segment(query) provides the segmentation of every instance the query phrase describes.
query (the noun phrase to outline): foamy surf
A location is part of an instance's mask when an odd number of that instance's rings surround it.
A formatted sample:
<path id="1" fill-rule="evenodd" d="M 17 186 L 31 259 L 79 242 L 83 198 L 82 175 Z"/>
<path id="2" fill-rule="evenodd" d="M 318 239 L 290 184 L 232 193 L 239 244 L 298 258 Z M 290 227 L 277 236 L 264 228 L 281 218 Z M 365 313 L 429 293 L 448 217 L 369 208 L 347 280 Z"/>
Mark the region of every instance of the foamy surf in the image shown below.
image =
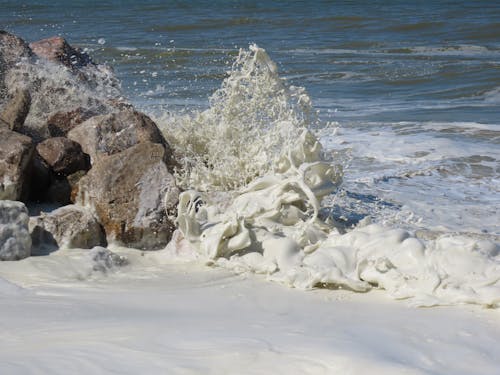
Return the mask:
<path id="1" fill-rule="evenodd" d="M 425 240 L 410 231 L 363 221 L 354 228 L 345 228 L 336 223 L 335 218 L 322 214 L 322 202 L 325 197 L 331 198 L 342 181 L 342 165 L 324 153 L 314 131 L 320 127 L 309 97 L 303 88 L 291 87 L 278 75 L 276 66 L 263 49 L 253 45 L 247 50 L 242 50 L 220 89 L 211 97 L 209 110 L 169 120 L 164 132 L 174 146 L 184 168 L 177 176 L 180 184 L 188 190 L 181 194 L 177 219 L 180 232 L 168 248 L 168 253 L 193 258 L 238 272 L 264 273 L 270 279 L 295 288 L 310 289 L 318 287 L 343 288 L 362 293 L 374 288 L 384 289 L 392 298 L 409 300 L 412 305 L 425 306 L 471 303 L 497 308 L 500 303 L 500 259 L 498 245 L 491 240 L 470 236 L 448 234 Z"/>

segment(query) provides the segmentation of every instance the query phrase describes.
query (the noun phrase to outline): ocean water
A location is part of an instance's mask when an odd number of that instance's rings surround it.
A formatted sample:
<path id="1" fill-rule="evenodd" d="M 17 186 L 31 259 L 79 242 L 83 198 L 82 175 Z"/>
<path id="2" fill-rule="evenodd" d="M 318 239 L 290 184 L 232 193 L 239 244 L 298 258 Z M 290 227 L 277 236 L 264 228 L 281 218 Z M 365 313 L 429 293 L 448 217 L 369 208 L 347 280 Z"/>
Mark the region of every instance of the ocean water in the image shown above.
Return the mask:
<path id="1" fill-rule="evenodd" d="M 409 229 L 420 233 L 422 237 L 435 237 L 445 233 L 457 233 L 499 241 L 500 230 L 500 3 L 493 1 L 416 2 L 390 1 L 359 2 L 347 1 L 184 1 L 71 1 L 0 1 L 0 27 L 31 41 L 54 35 L 62 35 L 75 45 L 85 49 L 98 61 L 112 65 L 129 100 L 146 112 L 160 118 L 167 113 L 175 115 L 209 108 L 209 96 L 221 85 L 240 49 L 254 43 L 265 49 L 277 66 L 279 74 L 290 85 L 305 87 L 323 123 L 335 123 L 322 133 L 321 143 L 344 164 L 344 183 L 333 197 L 333 216 L 349 226 L 368 216 L 375 222 Z"/>
<path id="2" fill-rule="evenodd" d="M 339 123 L 334 137 L 326 133 L 323 142 L 327 147 L 342 152 L 348 163 L 341 192 L 335 198 L 336 214 L 349 224 L 369 215 L 377 221 L 427 230 L 468 233 L 497 238 L 500 233 L 500 5 L 494 1 L 433 2 L 425 1 L 415 4 L 399 1 L 362 2 L 238 1 L 144 2 L 122 1 L 94 2 L 1 1 L 0 26 L 30 41 L 61 34 L 73 44 L 86 49 L 96 60 L 113 66 L 127 97 L 146 112 L 160 115 L 166 111 L 177 113 L 208 107 L 208 98 L 220 85 L 239 48 L 255 43 L 267 50 L 283 77 L 291 84 L 305 87 L 323 120 Z"/>

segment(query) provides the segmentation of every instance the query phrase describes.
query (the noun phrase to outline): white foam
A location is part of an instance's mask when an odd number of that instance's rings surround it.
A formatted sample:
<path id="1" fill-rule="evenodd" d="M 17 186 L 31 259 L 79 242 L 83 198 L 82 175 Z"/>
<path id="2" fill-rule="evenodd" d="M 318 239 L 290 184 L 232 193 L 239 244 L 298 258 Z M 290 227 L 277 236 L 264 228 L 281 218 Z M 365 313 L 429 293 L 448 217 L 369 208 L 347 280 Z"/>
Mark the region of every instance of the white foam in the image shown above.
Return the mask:
<path id="1" fill-rule="evenodd" d="M 493 242 L 464 236 L 446 237 L 425 241 L 404 230 L 376 224 L 357 228 L 342 235 L 334 225 L 323 222 L 319 216 L 321 199 L 335 191 L 342 178 L 341 168 L 326 160 L 320 143 L 306 127 L 313 123 L 296 105 L 297 95 L 287 94 L 286 84 L 279 80 L 275 67 L 263 50 L 253 45 L 249 52 L 241 52 L 237 63 L 219 91 L 211 99 L 211 108 L 194 118 L 188 118 L 186 124 L 196 123 L 197 142 L 213 142 L 210 151 L 201 147 L 189 149 L 190 175 L 182 181 L 188 186 L 208 191 L 204 194 L 189 190 L 181 194 L 178 212 L 179 229 L 194 250 L 182 253 L 195 254 L 205 261 L 235 270 L 268 274 L 269 278 L 297 288 L 308 289 L 320 286 L 348 288 L 355 291 L 366 291 L 376 287 L 385 289 L 393 298 L 410 299 L 413 304 L 424 305 L 471 303 L 498 307 L 500 303 L 500 262 L 497 245 Z M 248 162 L 255 162 L 261 173 L 249 173 Z M 272 144 L 272 156 L 248 150 L 267 149 Z M 222 188 L 233 191 L 218 197 L 212 191 Z M 235 178 L 242 171 L 244 178 L 227 183 L 227 178 Z M 282 135 L 277 145 L 268 135 Z M 286 114 L 285 121 L 274 113 L 277 109 Z M 283 129 L 293 134 L 293 138 L 283 138 Z M 301 96 L 306 98 L 307 110 L 311 103 L 302 89 Z M 391 159 L 391 152 L 381 151 L 383 157 Z M 189 148 L 191 139 L 184 139 L 184 147 Z M 183 249 L 190 245 L 177 241 Z M 265 164 L 257 157 L 266 155 Z M 210 159 L 212 151 L 218 160 Z M 402 154 L 396 149 L 397 158 Z"/>

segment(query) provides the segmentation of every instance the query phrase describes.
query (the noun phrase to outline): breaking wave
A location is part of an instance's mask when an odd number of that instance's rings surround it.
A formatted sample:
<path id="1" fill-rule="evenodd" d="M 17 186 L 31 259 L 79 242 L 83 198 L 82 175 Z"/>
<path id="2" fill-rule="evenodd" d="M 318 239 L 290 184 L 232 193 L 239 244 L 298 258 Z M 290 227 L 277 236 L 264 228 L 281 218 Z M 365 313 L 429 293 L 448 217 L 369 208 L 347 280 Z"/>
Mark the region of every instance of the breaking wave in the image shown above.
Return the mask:
<path id="1" fill-rule="evenodd" d="M 406 299 L 419 306 L 472 303 L 495 307 L 500 307 L 500 249 L 496 243 L 479 238 L 465 236 L 439 235 L 424 240 L 410 231 L 361 220 L 355 228 L 343 228 L 325 208 L 325 202 L 335 202 L 334 195 L 342 180 L 342 162 L 325 153 L 315 133 L 321 126 L 305 89 L 287 85 L 279 76 L 275 65 L 264 50 L 253 45 L 247 50 L 242 50 L 222 86 L 210 99 L 210 108 L 205 111 L 183 116 L 164 116 L 161 121 L 166 136 L 173 146 L 182 166 L 177 175 L 178 181 L 185 190 L 180 197 L 177 221 L 179 228 L 166 250 L 170 256 L 199 260 L 236 271 L 265 274 L 270 279 L 296 288 L 309 289 L 318 287 L 344 288 L 363 293 L 373 288 L 385 289 L 393 298 Z"/>

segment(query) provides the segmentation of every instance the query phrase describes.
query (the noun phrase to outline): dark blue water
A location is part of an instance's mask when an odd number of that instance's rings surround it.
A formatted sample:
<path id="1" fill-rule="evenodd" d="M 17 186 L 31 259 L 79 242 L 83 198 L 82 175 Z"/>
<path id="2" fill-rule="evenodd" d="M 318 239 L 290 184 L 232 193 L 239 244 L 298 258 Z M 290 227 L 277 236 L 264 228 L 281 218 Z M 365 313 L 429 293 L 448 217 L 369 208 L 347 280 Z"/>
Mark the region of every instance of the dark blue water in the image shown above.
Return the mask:
<path id="1" fill-rule="evenodd" d="M 326 110 L 337 109 L 336 117 L 340 119 L 401 120 L 455 120 L 481 122 L 498 122 L 500 95 L 500 3 L 493 1 L 375 1 L 371 2 L 339 1 L 107 1 L 103 2 L 83 1 L 1 1 L 0 26 L 31 41 L 56 34 L 65 36 L 73 44 L 89 48 L 98 60 L 108 62 L 114 66 L 131 100 L 138 100 L 137 94 L 150 99 L 150 104 L 157 103 L 185 105 L 187 100 L 203 102 L 219 83 L 226 69 L 225 65 L 236 53 L 235 47 L 246 47 L 250 43 L 256 43 L 268 51 L 292 83 L 307 87 L 317 106 Z M 96 42 L 101 38 L 107 42 L 102 46 Z"/>
<path id="2" fill-rule="evenodd" d="M 0 1 L 0 28 L 13 32 L 29 41 L 60 34 L 74 45 L 86 48 L 95 59 L 113 66 L 130 100 L 150 113 L 207 107 L 209 95 L 219 86 L 239 48 L 254 42 L 266 49 L 290 83 L 306 88 L 324 120 L 339 122 L 341 129 L 330 145 L 351 153 L 353 159 L 346 177 L 347 198 L 372 194 L 395 207 L 428 221 L 426 225 L 458 230 L 500 233 L 500 91 L 500 2 L 496 1 L 229 1 L 57 1 Z M 382 216 L 386 215 L 386 209 L 381 207 Z"/>

